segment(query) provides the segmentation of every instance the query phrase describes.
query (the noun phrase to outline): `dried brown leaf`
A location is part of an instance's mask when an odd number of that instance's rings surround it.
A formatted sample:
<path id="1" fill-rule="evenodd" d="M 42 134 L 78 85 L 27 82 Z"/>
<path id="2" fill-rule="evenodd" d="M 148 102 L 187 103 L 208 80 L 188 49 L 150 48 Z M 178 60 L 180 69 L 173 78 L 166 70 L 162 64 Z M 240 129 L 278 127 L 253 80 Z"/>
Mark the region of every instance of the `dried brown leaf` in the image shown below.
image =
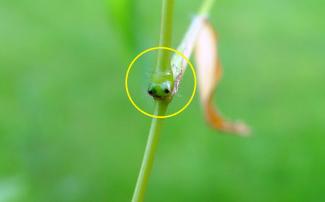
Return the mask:
<path id="1" fill-rule="evenodd" d="M 213 97 L 217 86 L 220 80 L 222 72 L 220 61 L 218 55 L 217 42 L 217 35 L 210 23 L 206 19 L 203 24 L 197 37 L 194 50 L 195 52 L 196 65 L 201 102 L 204 110 L 206 120 L 211 124 L 211 126 L 221 131 L 226 132 L 232 133 L 240 135 L 247 135 L 250 131 L 248 127 L 244 123 L 238 122 L 230 122 L 225 120 L 218 111 L 213 102 Z"/>

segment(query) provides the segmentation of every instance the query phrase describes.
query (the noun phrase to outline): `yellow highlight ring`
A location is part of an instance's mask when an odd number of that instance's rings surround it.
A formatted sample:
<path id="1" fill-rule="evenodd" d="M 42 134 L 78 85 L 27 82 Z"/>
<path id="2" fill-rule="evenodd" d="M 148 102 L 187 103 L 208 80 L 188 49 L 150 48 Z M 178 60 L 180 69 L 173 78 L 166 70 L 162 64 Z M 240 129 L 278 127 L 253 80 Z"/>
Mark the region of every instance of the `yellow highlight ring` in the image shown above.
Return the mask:
<path id="1" fill-rule="evenodd" d="M 128 67 L 125 78 L 125 87 L 128 99 L 129 99 L 132 104 L 138 111 L 147 116 L 153 118 L 161 118 L 159 119 L 169 118 L 177 115 L 184 111 L 190 104 L 192 101 L 195 95 L 197 86 L 197 80 L 195 70 L 193 65 L 187 57 L 182 53 L 172 48 L 160 46 L 155 47 L 149 48 L 139 53 L 131 62 L 128 66 Z M 159 49 L 166 50 L 167 50 L 175 53 L 181 56 L 189 65 L 192 71 L 193 76 L 194 80 L 194 85 L 191 97 L 190 98 L 184 106 L 178 111 L 174 113 L 167 115 L 162 115 L 164 116 L 151 114 L 147 112 L 146 112 L 139 107 L 137 105 L 132 98 L 129 91 L 128 84 L 128 79 L 130 71 L 136 61 L 142 56 L 147 53 L 151 51 L 157 50 L 161 50 Z"/>

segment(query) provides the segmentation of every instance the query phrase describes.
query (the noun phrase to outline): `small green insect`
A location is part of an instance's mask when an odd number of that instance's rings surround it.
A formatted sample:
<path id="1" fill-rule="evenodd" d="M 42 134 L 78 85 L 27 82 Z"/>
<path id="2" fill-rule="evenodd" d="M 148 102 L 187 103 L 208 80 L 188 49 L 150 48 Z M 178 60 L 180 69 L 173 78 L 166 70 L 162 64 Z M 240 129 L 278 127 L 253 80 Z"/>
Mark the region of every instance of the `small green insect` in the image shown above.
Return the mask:
<path id="1" fill-rule="evenodd" d="M 149 85 L 148 90 L 148 94 L 152 96 L 156 99 L 164 99 L 168 97 L 171 97 L 172 93 L 174 87 L 173 76 L 171 72 L 155 72 L 152 76 L 152 81 Z"/>

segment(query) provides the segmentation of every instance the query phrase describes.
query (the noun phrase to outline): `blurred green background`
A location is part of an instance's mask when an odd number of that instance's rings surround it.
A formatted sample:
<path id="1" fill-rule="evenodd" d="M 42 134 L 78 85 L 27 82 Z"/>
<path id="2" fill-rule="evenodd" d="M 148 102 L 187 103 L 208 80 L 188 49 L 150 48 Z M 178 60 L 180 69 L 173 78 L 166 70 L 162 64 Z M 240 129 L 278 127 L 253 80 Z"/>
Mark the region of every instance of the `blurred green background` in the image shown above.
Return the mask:
<path id="1" fill-rule="evenodd" d="M 161 1 L 101 0 L 55 1 L 33 0 L 0 0 L 0 202 L 99 202 L 104 201 L 115 202 L 130 201 L 142 158 L 150 123 L 150 119 L 137 112 L 128 101 L 124 88 L 124 77 L 127 65 L 139 51 L 158 44 Z M 208 127 L 202 117 L 198 96 L 186 111 L 179 116 L 166 120 L 147 194 L 146 201 L 164 202 L 193 201 L 253 202 L 304 201 L 314 202 L 325 201 L 325 145 L 325 105 L 325 58 L 325 2 L 321 0 L 279 0 L 271 1 L 249 0 L 221 0 L 216 2 L 211 14 L 211 20 L 218 30 L 220 40 L 219 49 L 225 72 L 215 100 L 226 117 L 243 119 L 253 128 L 253 136 L 245 139 L 220 134 Z M 188 25 L 201 4 L 200 0 L 175 0 L 173 47 L 177 46 Z"/>

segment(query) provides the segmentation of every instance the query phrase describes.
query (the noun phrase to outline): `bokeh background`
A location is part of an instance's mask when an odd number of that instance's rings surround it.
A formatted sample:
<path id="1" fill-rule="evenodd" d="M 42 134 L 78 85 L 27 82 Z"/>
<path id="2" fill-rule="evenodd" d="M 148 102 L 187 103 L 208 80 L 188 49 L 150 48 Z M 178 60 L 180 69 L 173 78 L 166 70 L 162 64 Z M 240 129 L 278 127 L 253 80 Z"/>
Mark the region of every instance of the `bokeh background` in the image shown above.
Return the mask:
<path id="1" fill-rule="evenodd" d="M 115 202 L 130 201 L 142 158 L 150 123 L 150 119 L 137 112 L 128 101 L 124 88 L 124 77 L 127 65 L 139 51 L 158 44 L 161 1 L 131 0 L 74 0 L 70 1 L 18 0 L 0 0 L 0 202 Z M 197 96 L 188 109 L 180 115 L 165 121 L 153 171 L 145 201 L 165 202 L 196 201 L 251 202 L 255 201 L 284 202 L 308 201 L 313 202 L 325 201 L 325 136 L 325 92 L 325 17 L 323 0 L 277 0 L 271 1 L 249 0 L 220 0 L 215 3 L 210 19 L 217 29 L 220 37 L 219 49 L 224 69 L 224 75 L 215 100 L 226 117 L 245 120 L 253 130 L 251 138 L 241 138 L 221 134 L 208 127 L 202 117 L 202 112 Z M 174 16 L 173 47 L 177 46 L 191 20 L 201 4 L 201 0 L 176 0 Z"/>

